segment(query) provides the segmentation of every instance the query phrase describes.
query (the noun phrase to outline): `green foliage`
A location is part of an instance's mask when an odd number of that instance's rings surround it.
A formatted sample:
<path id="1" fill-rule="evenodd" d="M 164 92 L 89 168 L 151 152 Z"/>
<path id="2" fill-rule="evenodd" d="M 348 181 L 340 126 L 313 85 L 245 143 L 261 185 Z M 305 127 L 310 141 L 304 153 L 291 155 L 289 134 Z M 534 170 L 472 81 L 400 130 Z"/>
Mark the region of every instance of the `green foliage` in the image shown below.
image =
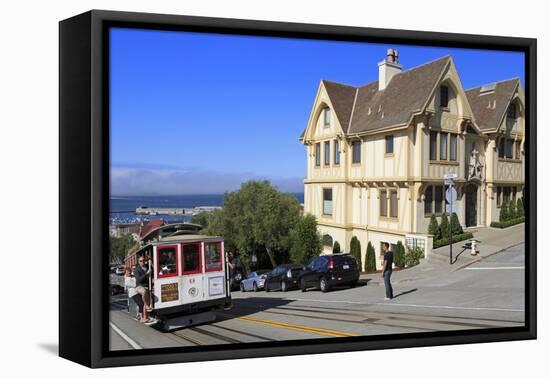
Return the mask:
<path id="1" fill-rule="evenodd" d="M 504 202 L 506 203 L 503 203 L 500 210 L 499 221 L 504 222 L 509 220 L 508 203 Z"/>
<path id="2" fill-rule="evenodd" d="M 407 250 L 405 254 L 405 263 L 407 267 L 411 267 L 419 264 L 420 260 L 424 257 L 424 250 L 420 247 L 416 246 L 411 248 L 407 247 Z"/>
<path id="3" fill-rule="evenodd" d="M 365 271 L 370 272 L 375 272 L 376 270 L 376 266 L 375 249 L 369 241 L 367 247 L 366 252 Z"/>
<path id="4" fill-rule="evenodd" d="M 434 241 L 438 240 L 441 238 L 441 234 L 438 222 L 436 217 L 433 213 L 430 218 L 430 221 L 428 231 L 429 234 L 433 235 L 433 237 Z"/>
<path id="5" fill-rule="evenodd" d="M 304 216 L 299 218 L 294 227 L 290 232 L 290 257 L 293 262 L 304 264 L 313 257 L 317 256 L 321 253 L 322 247 L 321 238 L 317 230 L 317 222 L 315 216 L 307 214 Z"/>
<path id="6" fill-rule="evenodd" d="M 337 254 L 341 253 L 340 243 L 339 245 L 338 241 L 335 241 L 333 247 L 333 253 L 336 254 Z"/>
<path id="7" fill-rule="evenodd" d="M 355 236 L 351 239 L 350 246 L 350 252 L 356 259 L 357 263 L 359 267 L 362 267 L 361 251 L 361 247 L 360 242 L 356 236 Z"/>
<path id="8" fill-rule="evenodd" d="M 132 236 L 128 234 L 118 237 L 110 236 L 110 241 L 109 245 L 110 249 L 110 258 L 112 262 L 122 263 L 128 252 L 136 243 Z"/>
<path id="9" fill-rule="evenodd" d="M 516 202 L 512 200 L 511 200 L 508 206 L 508 212 L 509 220 L 516 218 L 517 216 Z"/>
<path id="10" fill-rule="evenodd" d="M 525 216 L 520 216 L 522 217 L 517 217 L 514 219 L 508 220 L 506 221 L 492 222 L 490 226 L 496 228 L 505 228 L 518 224 L 525 222 Z"/>
<path id="11" fill-rule="evenodd" d="M 207 227 L 212 214 L 208 212 L 199 212 L 192 217 L 190 221 L 192 223 L 200 225 L 204 228 Z"/>
<path id="12" fill-rule="evenodd" d="M 405 248 L 401 241 L 398 241 L 396 246 L 396 250 L 394 254 L 394 261 L 395 265 L 399 268 L 404 268 L 406 264 L 405 261 Z"/>
<path id="13" fill-rule="evenodd" d="M 281 193 L 271 185 L 269 181 L 252 181 L 244 182 L 239 190 L 225 194 L 222 209 L 214 211 L 210 216 L 208 225 L 202 232 L 206 234 L 223 236 L 228 246 L 235 249 L 245 264 L 249 263 L 254 251 L 259 261 L 263 261 L 266 254 L 270 264 L 275 266 L 287 258 L 286 252 L 290 249 L 290 232 L 299 220 L 301 210 L 297 199 L 291 194 Z"/>
<path id="14" fill-rule="evenodd" d="M 473 238 L 473 234 L 470 232 L 466 232 L 459 235 L 453 235 L 452 239 L 454 243 Z M 443 238 L 439 240 L 434 242 L 433 249 L 437 248 L 450 244 L 450 240 L 447 236 L 447 238 Z"/>
<path id="15" fill-rule="evenodd" d="M 449 222 L 446 213 L 443 213 L 441 216 L 441 222 L 439 227 L 440 231 L 440 236 L 441 238 L 445 238 L 448 237 L 449 233 Z"/>
<path id="16" fill-rule="evenodd" d="M 523 217 L 525 214 L 524 210 L 523 199 L 518 197 L 516 206 L 517 212 L 517 217 Z"/>
<path id="17" fill-rule="evenodd" d="M 459 235 L 463 233 L 464 232 L 462 227 L 460 224 L 458 217 L 456 213 L 452 213 L 451 218 L 450 226 L 451 228 L 452 235 Z"/>

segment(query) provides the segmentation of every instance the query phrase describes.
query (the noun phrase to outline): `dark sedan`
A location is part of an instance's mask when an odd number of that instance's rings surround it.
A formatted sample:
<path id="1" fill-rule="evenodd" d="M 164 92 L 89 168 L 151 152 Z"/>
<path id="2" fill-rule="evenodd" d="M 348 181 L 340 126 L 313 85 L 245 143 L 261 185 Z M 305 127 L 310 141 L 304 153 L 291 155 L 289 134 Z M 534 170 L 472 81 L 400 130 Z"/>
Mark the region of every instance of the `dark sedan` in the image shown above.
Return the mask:
<path id="1" fill-rule="evenodd" d="M 279 289 L 284 292 L 288 291 L 289 289 L 298 287 L 298 277 L 304 269 L 303 265 L 291 264 L 284 264 L 278 266 L 269 273 L 268 274 L 265 281 L 264 288 L 266 292 L 273 291 L 271 290 Z"/>
<path id="2" fill-rule="evenodd" d="M 318 288 L 324 292 L 329 291 L 332 287 L 340 285 L 347 285 L 354 288 L 358 282 L 360 273 L 358 264 L 354 256 L 347 254 L 335 254 L 333 255 L 326 255 L 315 257 L 309 261 L 304 271 L 299 276 L 299 280 L 300 290 L 305 291 L 311 287 Z"/>

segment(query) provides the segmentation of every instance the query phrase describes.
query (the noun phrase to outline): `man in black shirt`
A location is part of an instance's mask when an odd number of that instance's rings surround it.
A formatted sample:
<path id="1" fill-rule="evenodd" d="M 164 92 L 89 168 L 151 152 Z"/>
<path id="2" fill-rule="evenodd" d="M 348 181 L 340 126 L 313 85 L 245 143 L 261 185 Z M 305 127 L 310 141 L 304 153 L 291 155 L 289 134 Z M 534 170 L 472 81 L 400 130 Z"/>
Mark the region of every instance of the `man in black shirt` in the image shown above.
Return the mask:
<path id="1" fill-rule="evenodd" d="M 393 289 L 391 283 L 391 279 L 393 260 L 393 252 L 389 250 L 389 243 L 383 241 L 382 246 L 384 254 L 383 275 L 386 293 L 385 300 L 389 300 L 393 299 Z"/>

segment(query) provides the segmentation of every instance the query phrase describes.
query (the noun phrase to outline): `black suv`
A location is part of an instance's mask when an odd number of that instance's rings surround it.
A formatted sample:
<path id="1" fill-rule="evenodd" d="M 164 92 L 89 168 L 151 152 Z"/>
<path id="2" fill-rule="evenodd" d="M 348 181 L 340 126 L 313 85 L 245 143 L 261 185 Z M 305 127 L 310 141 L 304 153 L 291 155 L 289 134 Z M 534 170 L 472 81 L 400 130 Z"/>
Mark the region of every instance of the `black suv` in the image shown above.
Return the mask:
<path id="1" fill-rule="evenodd" d="M 298 278 L 299 274 L 303 272 L 305 268 L 301 265 L 295 264 L 284 264 L 276 267 L 269 273 L 267 275 L 264 286 L 266 293 L 275 289 L 279 289 L 284 292 L 288 291 L 289 289 L 294 287 L 298 287 Z"/>
<path id="2" fill-rule="evenodd" d="M 312 287 L 318 288 L 325 293 L 332 287 L 339 285 L 348 285 L 354 288 L 358 282 L 360 273 L 358 265 L 355 257 L 349 254 L 335 254 L 333 255 L 325 255 L 312 258 L 308 263 L 305 270 L 298 276 L 300 288 L 303 292 Z"/>

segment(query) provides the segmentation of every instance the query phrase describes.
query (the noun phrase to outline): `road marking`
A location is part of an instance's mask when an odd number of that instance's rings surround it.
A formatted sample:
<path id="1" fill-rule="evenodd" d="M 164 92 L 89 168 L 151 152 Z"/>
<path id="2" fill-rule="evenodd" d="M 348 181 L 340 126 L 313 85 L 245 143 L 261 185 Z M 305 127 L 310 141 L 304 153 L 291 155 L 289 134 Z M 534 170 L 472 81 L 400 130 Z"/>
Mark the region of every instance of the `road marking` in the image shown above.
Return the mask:
<path id="1" fill-rule="evenodd" d="M 381 303 L 376 303 L 377 305 L 398 306 L 414 307 L 425 308 L 446 309 L 461 310 L 486 311 L 493 311 L 516 312 L 523 312 L 526 310 L 520 309 L 513 309 L 497 308 L 475 307 L 467 307 L 451 306 L 429 305 L 405 304 L 393 303 L 389 303 L 379 302 Z"/>
<path id="2" fill-rule="evenodd" d="M 121 330 L 111 321 L 110 320 L 109 324 L 111 328 L 133 348 L 136 349 L 143 349 L 138 343 L 133 340 Z"/>
<path id="3" fill-rule="evenodd" d="M 526 268 L 524 267 L 516 266 L 518 267 L 468 267 L 463 270 L 523 270 Z"/>
<path id="4" fill-rule="evenodd" d="M 317 334 L 325 336 L 342 337 L 359 336 L 359 334 L 343 332 L 339 331 L 320 328 L 309 327 L 286 323 L 255 318 L 244 316 L 236 318 L 239 320 L 266 325 L 298 331 L 309 333 Z"/>
<path id="5" fill-rule="evenodd" d="M 284 298 L 288 300 L 299 301 L 321 302 L 328 303 L 360 304 L 358 305 L 377 305 L 400 306 L 416 307 L 425 308 L 437 308 L 446 309 L 467 310 L 490 311 L 502 311 L 519 312 L 523 312 L 526 310 L 520 309 L 512 309 L 496 308 L 474 307 L 445 306 L 436 305 L 404 304 L 397 303 L 377 302 L 367 303 L 369 302 L 338 301 L 328 300 L 305 299 L 293 298 Z"/>

